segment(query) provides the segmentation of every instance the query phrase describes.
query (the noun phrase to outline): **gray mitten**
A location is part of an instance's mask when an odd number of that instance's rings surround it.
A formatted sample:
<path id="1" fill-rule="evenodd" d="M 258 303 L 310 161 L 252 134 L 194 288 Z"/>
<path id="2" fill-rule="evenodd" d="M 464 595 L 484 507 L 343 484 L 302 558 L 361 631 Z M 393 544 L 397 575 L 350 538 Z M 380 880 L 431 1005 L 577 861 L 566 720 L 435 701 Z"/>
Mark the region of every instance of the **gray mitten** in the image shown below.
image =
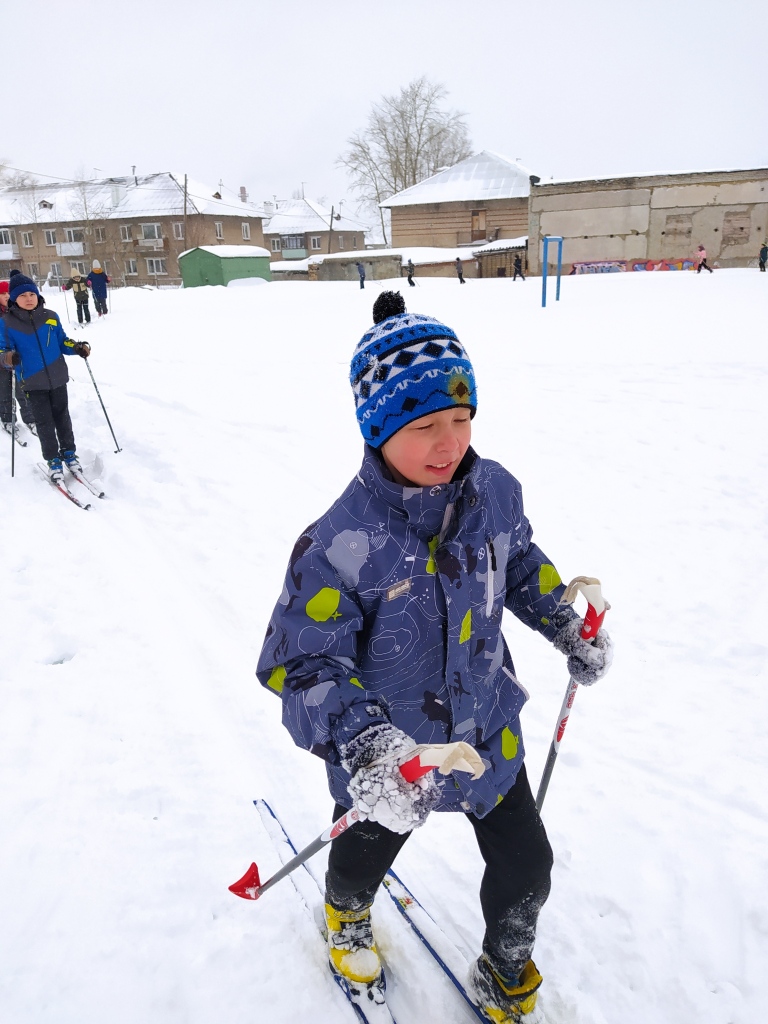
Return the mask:
<path id="1" fill-rule="evenodd" d="M 556 649 L 567 656 L 570 675 L 573 680 L 582 685 L 591 685 L 606 674 L 612 662 L 613 654 L 613 643 L 605 630 L 599 629 L 593 642 L 582 639 L 580 635 L 584 620 L 578 617 L 569 619 L 557 632 L 552 642 Z"/>
<path id="2" fill-rule="evenodd" d="M 409 752 L 416 747 L 415 742 L 398 728 L 389 724 L 378 724 L 367 728 L 349 742 L 343 752 L 343 765 L 352 776 L 348 788 L 361 819 L 375 820 L 391 831 L 402 834 L 423 825 L 429 813 L 439 800 L 440 792 L 431 772 L 411 783 L 407 782 L 399 770 L 399 766 L 409 759 Z"/>

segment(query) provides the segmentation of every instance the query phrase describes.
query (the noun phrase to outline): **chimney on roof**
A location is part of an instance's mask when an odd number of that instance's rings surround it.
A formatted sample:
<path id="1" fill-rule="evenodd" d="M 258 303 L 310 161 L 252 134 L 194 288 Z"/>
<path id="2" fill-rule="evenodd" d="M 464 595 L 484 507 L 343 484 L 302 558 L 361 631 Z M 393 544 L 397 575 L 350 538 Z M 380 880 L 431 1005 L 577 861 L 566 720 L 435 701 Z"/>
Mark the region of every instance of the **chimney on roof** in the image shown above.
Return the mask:
<path id="1" fill-rule="evenodd" d="M 240 198 L 243 203 L 247 203 L 248 199 L 248 194 L 245 186 L 240 186 L 239 190 L 239 194 Z"/>
<path id="2" fill-rule="evenodd" d="M 264 201 L 263 205 L 264 209 L 264 214 L 265 218 L 271 218 L 275 213 L 275 203 L 271 201 Z"/>
<path id="3" fill-rule="evenodd" d="M 111 200 L 113 208 L 118 206 L 124 199 L 127 191 L 124 183 L 113 183 L 111 186 Z"/>

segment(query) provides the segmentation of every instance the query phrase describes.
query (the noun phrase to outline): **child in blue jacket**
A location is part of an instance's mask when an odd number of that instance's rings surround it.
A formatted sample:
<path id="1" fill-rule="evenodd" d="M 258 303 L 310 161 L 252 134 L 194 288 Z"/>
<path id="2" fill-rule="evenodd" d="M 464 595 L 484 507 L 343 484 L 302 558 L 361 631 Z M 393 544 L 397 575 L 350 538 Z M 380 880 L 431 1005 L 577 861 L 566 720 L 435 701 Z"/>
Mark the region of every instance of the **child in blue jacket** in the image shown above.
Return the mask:
<path id="1" fill-rule="evenodd" d="M 336 819 L 354 805 L 363 820 L 332 843 L 326 880 L 326 909 L 331 967 L 357 988 L 383 989 L 384 980 L 369 912 L 377 889 L 412 829 L 423 824 L 431 809 L 463 813 L 473 828 L 486 866 L 480 897 L 486 928 L 482 952 L 471 968 L 469 988 L 487 1018 L 499 1024 L 510 1024 L 533 1009 L 541 977 L 531 959 L 538 914 L 549 893 L 552 853 L 527 780 L 519 713 L 528 695 L 517 678 L 500 626 L 505 607 L 567 655 L 571 676 L 587 685 L 602 676 L 610 665 L 612 646 L 603 630 L 593 646 L 580 638 L 581 619 L 562 599 L 564 588 L 555 567 L 532 540 L 519 482 L 497 463 L 481 459 L 470 446 L 471 422 L 477 408 L 475 377 L 469 358 L 454 331 L 429 316 L 406 314 L 400 293 L 384 292 L 374 304 L 374 325 L 355 348 L 350 375 L 359 425 L 366 444 L 362 467 L 338 501 L 296 541 L 282 593 L 270 622 L 257 670 L 261 683 L 282 696 L 284 722 L 296 743 L 325 759 Z M 486 766 L 480 779 L 458 773 L 406 782 L 398 770 L 416 744 L 471 743 Z"/>
<path id="2" fill-rule="evenodd" d="M 36 283 L 17 272 L 10 277 L 8 310 L 0 321 L 0 361 L 6 369 L 14 368 L 18 384 L 24 391 L 30 405 L 50 479 L 54 482 L 63 481 L 63 462 L 75 471 L 80 471 L 73 430 L 68 408 L 67 382 L 69 378 L 64 356 L 76 354 L 86 358 L 90 353 L 90 345 L 68 339 L 55 312 L 45 308 Z"/>

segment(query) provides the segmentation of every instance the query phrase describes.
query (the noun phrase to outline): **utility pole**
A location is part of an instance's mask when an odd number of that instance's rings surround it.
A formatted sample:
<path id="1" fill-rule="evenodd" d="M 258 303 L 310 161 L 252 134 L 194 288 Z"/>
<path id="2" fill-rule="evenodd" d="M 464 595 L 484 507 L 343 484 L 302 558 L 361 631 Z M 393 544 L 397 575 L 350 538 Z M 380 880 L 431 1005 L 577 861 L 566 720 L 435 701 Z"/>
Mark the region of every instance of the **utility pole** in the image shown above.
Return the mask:
<path id="1" fill-rule="evenodd" d="M 334 214 L 334 207 L 332 206 L 330 219 L 329 230 L 328 253 L 329 254 L 331 253 L 332 237 L 333 226 Z"/>
<path id="2" fill-rule="evenodd" d="M 183 217 L 184 245 L 187 246 L 187 199 L 188 195 L 187 180 L 188 176 L 185 172 L 184 181 L 184 200 Z"/>

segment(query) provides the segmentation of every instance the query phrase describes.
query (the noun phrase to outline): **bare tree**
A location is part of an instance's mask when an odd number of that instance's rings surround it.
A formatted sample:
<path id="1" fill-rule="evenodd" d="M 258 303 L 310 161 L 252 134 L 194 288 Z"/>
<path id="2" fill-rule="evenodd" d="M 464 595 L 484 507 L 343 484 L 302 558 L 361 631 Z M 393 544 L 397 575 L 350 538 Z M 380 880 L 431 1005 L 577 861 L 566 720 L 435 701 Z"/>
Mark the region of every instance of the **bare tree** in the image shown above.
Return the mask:
<path id="1" fill-rule="evenodd" d="M 444 85 L 430 82 L 422 76 L 400 90 L 399 95 L 385 96 L 372 105 L 366 128 L 358 131 L 347 140 L 349 148 L 337 161 L 346 168 L 353 182 L 353 187 L 364 201 L 375 206 L 391 196 L 427 178 L 443 167 L 452 165 L 471 154 L 471 145 L 464 113 L 447 109 L 442 105 L 448 93 Z M 379 208 L 385 243 L 387 236 L 383 211 Z"/>

